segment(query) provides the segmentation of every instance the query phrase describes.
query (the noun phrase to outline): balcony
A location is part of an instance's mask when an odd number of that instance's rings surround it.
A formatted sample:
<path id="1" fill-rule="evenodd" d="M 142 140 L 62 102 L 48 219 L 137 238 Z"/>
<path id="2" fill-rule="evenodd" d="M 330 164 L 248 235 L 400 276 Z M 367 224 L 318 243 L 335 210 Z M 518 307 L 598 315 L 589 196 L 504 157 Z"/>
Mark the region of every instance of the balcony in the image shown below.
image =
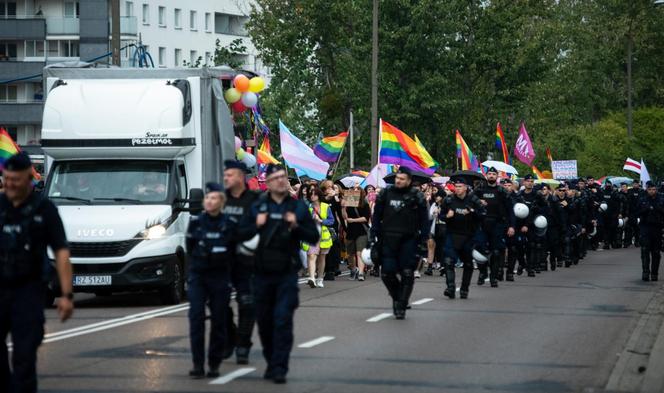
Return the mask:
<path id="1" fill-rule="evenodd" d="M 44 40 L 46 33 L 45 20 L 41 18 L 27 17 L 17 17 L 14 19 L 9 18 L 7 19 L 0 18 L 0 36 L 5 40 Z"/>
<path id="2" fill-rule="evenodd" d="M 41 74 L 46 62 L 35 62 L 13 61 L 0 61 L 0 81 L 5 81 L 27 76 L 32 75 Z M 29 80 L 23 80 L 27 82 L 41 81 L 41 75 L 40 76 Z"/>
<path id="3" fill-rule="evenodd" d="M 12 101 L 0 101 L 0 119 L 2 119 L 4 124 L 22 125 L 39 124 L 42 122 L 43 108 L 43 102 L 41 101 L 20 102 Z"/>
<path id="4" fill-rule="evenodd" d="M 80 29 L 80 22 L 79 18 L 71 17 L 66 18 L 46 18 L 46 33 L 49 35 L 79 35 Z"/>
<path id="5" fill-rule="evenodd" d="M 120 30 L 122 36 L 135 36 L 139 33 L 137 32 L 138 28 L 137 17 L 125 17 L 120 17 Z M 112 18 L 109 22 L 109 31 L 112 35 Z"/>

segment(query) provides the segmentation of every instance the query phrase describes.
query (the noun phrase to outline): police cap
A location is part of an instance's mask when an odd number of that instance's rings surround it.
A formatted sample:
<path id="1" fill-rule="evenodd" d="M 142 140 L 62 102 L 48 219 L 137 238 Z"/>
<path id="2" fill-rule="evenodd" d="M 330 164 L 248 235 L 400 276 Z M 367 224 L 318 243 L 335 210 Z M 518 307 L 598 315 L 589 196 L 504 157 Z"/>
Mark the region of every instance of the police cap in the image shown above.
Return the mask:
<path id="1" fill-rule="evenodd" d="M 279 164 L 269 164 L 266 169 L 265 172 L 265 174 L 266 178 L 274 173 L 278 172 L 279 171 L 285 171 L 285 167 L 283 165 Z"/>
<path id="2" fill-rule="evenodd" d="M 216 182 L 208 182 L 207 184 L 206 182 L 206 187 L 205 189 L 206 193 L 215 192 L 221 192 L 222 190 L 222 185 Z"/>
<path id="3" fill-rule="evenodd" d="M 5 161 L 4 168 L 5 171 L 23 171 L 31 168 L 32 164 L 30 158 L 28 154 L 24 152 L 20 152 L 10 157 L 10 158 Z"/>
<path id="4" fill-rule="evenodd" d="M 651 181 L 647 181 L 646 184 L 646 188 L 655 188 L 657 187 L 655 183 Z"/>
<path id="5" fill-rule="evenodd" d="M 412 177 L 412 172 L 410 168 L 404 166 L 400 166 L 396 173 L 399 173 L 404 174 L 410 177 Z"/>
<path id="6" fill-rule="evenodd" d="M 493 167 L 487 168 L 489 169 L 485 172 L 488 174 L 489 173 L 495 173 L 497 174 L 498 172 L 496 168 L 492 166 Z"/>
<path id="7" fill-rule="evenodd" d="M 534 179 L 533 175 L 529 174 L 526 174 L 523 179 L 524 180 L 534 180 Z"/>
<path id="8" fill-rule="evenodd" d="M 225 160 L 224 163 L 225 169 L 239 169 L 245 173 L 250 173 L 250 171 L 246 165 L 245 163 L 235 160 Z"/>
<path id="9" fill-rule="evenodd" d="M 452 183 L 455 185 L 461 184 L 466 185 L 468 185 L 467 184 L 466 180 L 462 177 L 457 177 L 453 179 L 452 178 Z"/>

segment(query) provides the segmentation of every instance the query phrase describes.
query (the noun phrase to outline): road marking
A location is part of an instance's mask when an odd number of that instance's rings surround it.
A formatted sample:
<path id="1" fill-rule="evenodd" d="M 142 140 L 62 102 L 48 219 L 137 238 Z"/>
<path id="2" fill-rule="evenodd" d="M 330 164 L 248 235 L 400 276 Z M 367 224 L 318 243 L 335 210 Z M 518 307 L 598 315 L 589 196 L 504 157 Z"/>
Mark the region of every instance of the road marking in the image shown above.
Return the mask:
<path id="1" fill-rule="evenodd" d="M 421 305 L 430 302 L 434 300 L 433 298 L 426 298 L 410 303 L 413 305 Z"/>
<path id="2" fill-rule="evenodd" d="M 331 341 L 335 339 L 335 337 L 331 336 L 323 336 L 316 339 L 298 345 L 298 348 L 311 348 L 324 343 L 327 342 Z"/>
<path id="3" fill-rule="evenodd" d="M 257 369 L 249 367 L 247 368 L 241 368 L 230 373 L 220 377 L 210 382 L 209 384 L 214 385 L 222 385 L 230 382 L 238 378 L 253 372 Z"/>
<path id="4" fill-rule="evenodd" d="M 380 314 L 379 314 L 366 320 L 366 322 L 378 322 L 384 319 L 391 317 L 394 314 L 390 313 L 382 313 Z"/>

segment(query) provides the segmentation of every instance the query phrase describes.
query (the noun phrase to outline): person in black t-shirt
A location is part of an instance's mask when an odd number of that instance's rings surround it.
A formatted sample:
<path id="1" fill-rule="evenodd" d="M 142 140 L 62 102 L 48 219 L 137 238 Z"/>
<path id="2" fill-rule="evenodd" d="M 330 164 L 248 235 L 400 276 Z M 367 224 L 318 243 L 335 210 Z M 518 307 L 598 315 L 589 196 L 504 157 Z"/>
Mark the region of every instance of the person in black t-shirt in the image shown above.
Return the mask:
<path id="1" fill-rule="evenodd" d="M 368 240 L 369 225 L 371 213 L 370 209 L 365 199 L 366 197 L 365 191 L 358 187 L 354 188 L 360 191 L 360 199 L 358 207 L 352 207 L 346 206 L 342 207 L 342 212 L 343 218 L 346 224 L 346 240 L 345 244 L 349 260 L 349 266 L 355 267 L 351 272 L 351 277 L 360 281 L 364 281 L 365 277 L 365 266 L 361 258 L 361 252 L 367 246 Z"/>

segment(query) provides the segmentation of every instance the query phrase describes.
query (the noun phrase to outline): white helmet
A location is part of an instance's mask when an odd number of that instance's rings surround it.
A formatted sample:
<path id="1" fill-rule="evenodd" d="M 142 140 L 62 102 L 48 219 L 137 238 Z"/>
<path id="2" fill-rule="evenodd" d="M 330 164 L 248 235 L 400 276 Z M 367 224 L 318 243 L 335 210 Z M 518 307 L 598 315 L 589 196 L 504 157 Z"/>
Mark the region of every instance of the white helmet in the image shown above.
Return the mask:
<path id="1" fill-rule="evenodd" d="M 371 258 L 371 249 L 369 248 L 364 248 L 361 253 L 361 258 L 364 263 L 367 267 L 371 267 L 373 266 L 373 262 Z"/>
<path id="2" fill-rule="evenodd" d="M 540 229 L 544 229 L 547 228 L 548 224 L 548 221 L 545 216 L 541 215 L 539 215 L 535 218 L 534 223 L 535 227 Z"/>
<path id="3" fill-rule="evenodd" d="M 624 227 L 624 220 L 621 218 L 619 218 L 618 221 L 618 227 L 620 228 Z"/>
<path id="4" fill-rule="evenodd" d="M 239 254 L 247 256 L 253 256 L 257 247 L 259 243 L 259 235 L 257 234 L 252 238 L 242 243 L 238 244 L 236 250 Z"/>
<path id="5" fill-rule="evenodd" d="M 472 254 L 473 259 L 478 263 L 482 264 L 487 262 L 488 260 L 487 256 L 486 256 L 476 249 L 473 249 Z"/>
<path id="6" fill-rule="evenodd" d="M 592 237 L 593 237 L 597 235 L 597 227 L 595 226 L 593 226 L 592 232 L 587 236 Z"/>
<path id="7" fill-rule="evenodd" d="M 528 217 L 529 213 L 529 209 L 527 205 L 523 203 L 516 203 L 513 208 L 514 213 L 517 218 L 522 219 Z"/>
<path id="8" fill-rule="evenodd" d="M 604 202 L 602 202 L 599 207 L 600 210 L 604 212 L 608 210 L 608 204 Z"/>

